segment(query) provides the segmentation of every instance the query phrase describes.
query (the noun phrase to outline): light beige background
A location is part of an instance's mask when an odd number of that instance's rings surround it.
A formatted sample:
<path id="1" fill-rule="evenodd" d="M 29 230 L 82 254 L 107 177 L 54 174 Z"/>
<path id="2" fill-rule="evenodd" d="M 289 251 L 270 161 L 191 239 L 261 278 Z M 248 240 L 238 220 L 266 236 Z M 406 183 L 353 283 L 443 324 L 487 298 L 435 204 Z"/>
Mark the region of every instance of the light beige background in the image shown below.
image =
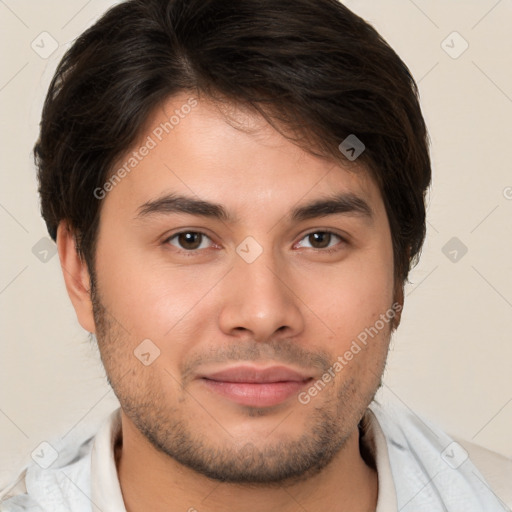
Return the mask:
<path id="1" fill-rule="evenodd" d="M 428 208 L 428 236 L 421 261 L 410 277 L 403 322 L 393 341 L 381 398 L 394 397 L 451 433 L 512 457 L 512 128 L 512 0 L 347 0 L 346 5 L 375 25 L 407 64 L 419 83 L 423 108 L 431 135 L 434 180 Z M 106 382 L 97 351 L 77 322 L 64 288 L 57 255 L 42 263 L 31 250 L 47 234 L 40 216 L 31 150 L 37 135 L 42 100 L 56 65 L 69 43 L 111 5 L 112 1 L 0 0 L 2 62 L 0 79 L 1 129 L 0 217 L 2 262 L 0 276 L 1 345 L 0 368 L 0 485 L 11 477 L 15 468 L 29 460 L 31 452 L 43 441 L 57 435 L 70 439 L 94 428 L 118 402 Z M 58 43 L 58 49 L 45 60 L 31 48 L 32 41 L 41 44 L 41 32 L 48 32 Z M 469 252 L 454 263 L 441 250 L 453 236 L 467 247 Z M 453 31 L 457 31 L 470 46 L 461 56 L 452 58 L 465 44 Z"/>

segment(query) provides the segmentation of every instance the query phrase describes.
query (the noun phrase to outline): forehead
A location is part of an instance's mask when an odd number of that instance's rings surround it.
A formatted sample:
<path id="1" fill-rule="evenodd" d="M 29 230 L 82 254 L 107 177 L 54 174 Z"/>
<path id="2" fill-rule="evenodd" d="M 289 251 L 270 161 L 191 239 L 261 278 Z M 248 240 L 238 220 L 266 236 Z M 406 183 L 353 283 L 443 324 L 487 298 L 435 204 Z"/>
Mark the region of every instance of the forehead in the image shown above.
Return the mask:
<path id="1" fill-rule="evenodd" d="M 313 155 L 293 143 L 274 129 L 258 114 L 231 103 L 218 104 L 185 92 L 168 99 L 151 114 L 138 140 L 126 154 L 117 162 L 110 180 L 111 184 L 103 207 L 115 202 L 118 208 L 135 210 L 142 204 L 164 194 L 175 193 L 227 204 L 235 213 L 270 212 L 269 208 L 289 208 L 298 202 L 343 193 L 352 193 L 373 204 L 372 209 L 378 209 L 381 202 L 380 193 L 364 167 L 347 161 L 346 165 Z"/>

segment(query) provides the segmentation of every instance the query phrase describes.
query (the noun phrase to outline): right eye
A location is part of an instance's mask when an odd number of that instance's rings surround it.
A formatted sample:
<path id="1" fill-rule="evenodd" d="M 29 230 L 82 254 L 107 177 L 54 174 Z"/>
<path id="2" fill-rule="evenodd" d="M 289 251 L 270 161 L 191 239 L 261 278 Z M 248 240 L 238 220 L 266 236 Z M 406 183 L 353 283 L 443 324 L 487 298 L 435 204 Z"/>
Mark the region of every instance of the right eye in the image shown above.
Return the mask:
<path id="1" fill-rule="evenodd" d="M 189 252 L 197 250 L 209 248 L 208 247 L 207 239 L 211 241 L 209 237 L 205 234 L 201 232 L 191 231 L 182 231 L 174 234 L 165 240 L 165 243 L 168 243 L 181 250 Z"/>

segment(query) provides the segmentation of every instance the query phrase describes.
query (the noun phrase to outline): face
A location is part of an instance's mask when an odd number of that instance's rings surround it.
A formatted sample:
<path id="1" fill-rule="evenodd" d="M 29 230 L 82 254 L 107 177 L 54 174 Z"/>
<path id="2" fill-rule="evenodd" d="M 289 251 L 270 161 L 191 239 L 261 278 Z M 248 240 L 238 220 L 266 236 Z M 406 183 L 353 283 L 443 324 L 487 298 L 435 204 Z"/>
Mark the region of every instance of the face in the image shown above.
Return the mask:
<path id="1" fill-rule="evenodd" d="M 277 483 L 317 472 L 336 456 L 357 425 L 380 384 L 393 321 L 394 281 L 391 236 L 382 198 L 366 172 L 311 156 L 276 132 L 259 117 L 231 107 L 228 114 L 206 100 L 188 100 L 192 95 L 182 94 L 172 98 L 152 115 L 146 133 L 115 169 L 125 167 L 104 189 L 96 255 L 94 309 L 97 340 L 108 378 L 132 427 L 161 453 L 211 478 L 234 482 Z"/>

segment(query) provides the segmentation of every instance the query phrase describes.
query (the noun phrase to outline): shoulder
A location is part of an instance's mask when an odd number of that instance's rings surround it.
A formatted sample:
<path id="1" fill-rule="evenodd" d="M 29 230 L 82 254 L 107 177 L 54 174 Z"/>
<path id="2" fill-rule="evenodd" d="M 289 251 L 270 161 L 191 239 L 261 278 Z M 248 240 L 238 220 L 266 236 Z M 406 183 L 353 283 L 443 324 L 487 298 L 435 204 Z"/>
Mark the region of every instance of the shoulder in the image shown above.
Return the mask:
<path id="1" fill-rule="evenodd" d="M 112 440 L 120 428 L 120 407 L 99 422 L 95 421 L 89 424 L 85 424 L 72 435 L 64 438 L 55 437 L 47 443 L 51 449 L 52 461 L 48 461 L 43 450 L 42 454 L 45 464 L 38 463 L 35 458 L 16 472 L 17 477 L 4 488 L 0 487 L 0 512 L 82 512 L 91 510 L 91 475 L 93 468 L 93 459 L 101 450 L 102 458 L 109 461 L 111 456 Z"/>
<path id="2" fill-rule="evenodd" d="M 384 403 L 373 402 L 370 407 L 383 432 L 399 502 L 407 502 L 407 497 L 418 491 L 418 497 L 415 503 L 409 504 L 411 509 L 425 510 L 418 505 L 420 501 L 433 505 L 437 503 L 452 504 L 479 504 L 480 508 L 476 507 L 470 510 L 486 511 L 509 510 L 512 506 L 512 460 L 503 455 L 498 454 L 477 445 L 449 435 L 437 425 L 403 405 L 392 401 Z M 438 510 L 431 505 L 431 510 Z"/>
<path id="3" fill-rule="evenodd" d="M 83 507 L 84 502 L 88 499 L 80 489 L 88 489 L 90 482 L 90 455 L 93 438 L 89 438 L 79 443 L 61 444 L 56 440 L 52 441 L 58 455 L 57 459 L 49 467 L 43 467 L 32 461 L 19 471 L 17 477 L 6 486 L 0 489 L 0 512 L 69 512 L 88 509 Z M 72 508 L 66 505 L 73 504 Z"/>
<path id="4" fill-rule="evenodd" d="M 452 436 L 454 440 L 467 452 L 468 456 L 478 469 L 486 480 L 494 492 L 508 507 L 512 509 L 512 459 L 465 440 Z"/>
<path id="5" fill-rule="evenodd" d="M 0 490 L 0 512 L 19 512 L 23 511 L 32 512 L 43 512 L 43 509 L 27 494 L 26 479 L 27 469 L 25 468 L 16 479 L 16 480 L 4 488 Z"/>

